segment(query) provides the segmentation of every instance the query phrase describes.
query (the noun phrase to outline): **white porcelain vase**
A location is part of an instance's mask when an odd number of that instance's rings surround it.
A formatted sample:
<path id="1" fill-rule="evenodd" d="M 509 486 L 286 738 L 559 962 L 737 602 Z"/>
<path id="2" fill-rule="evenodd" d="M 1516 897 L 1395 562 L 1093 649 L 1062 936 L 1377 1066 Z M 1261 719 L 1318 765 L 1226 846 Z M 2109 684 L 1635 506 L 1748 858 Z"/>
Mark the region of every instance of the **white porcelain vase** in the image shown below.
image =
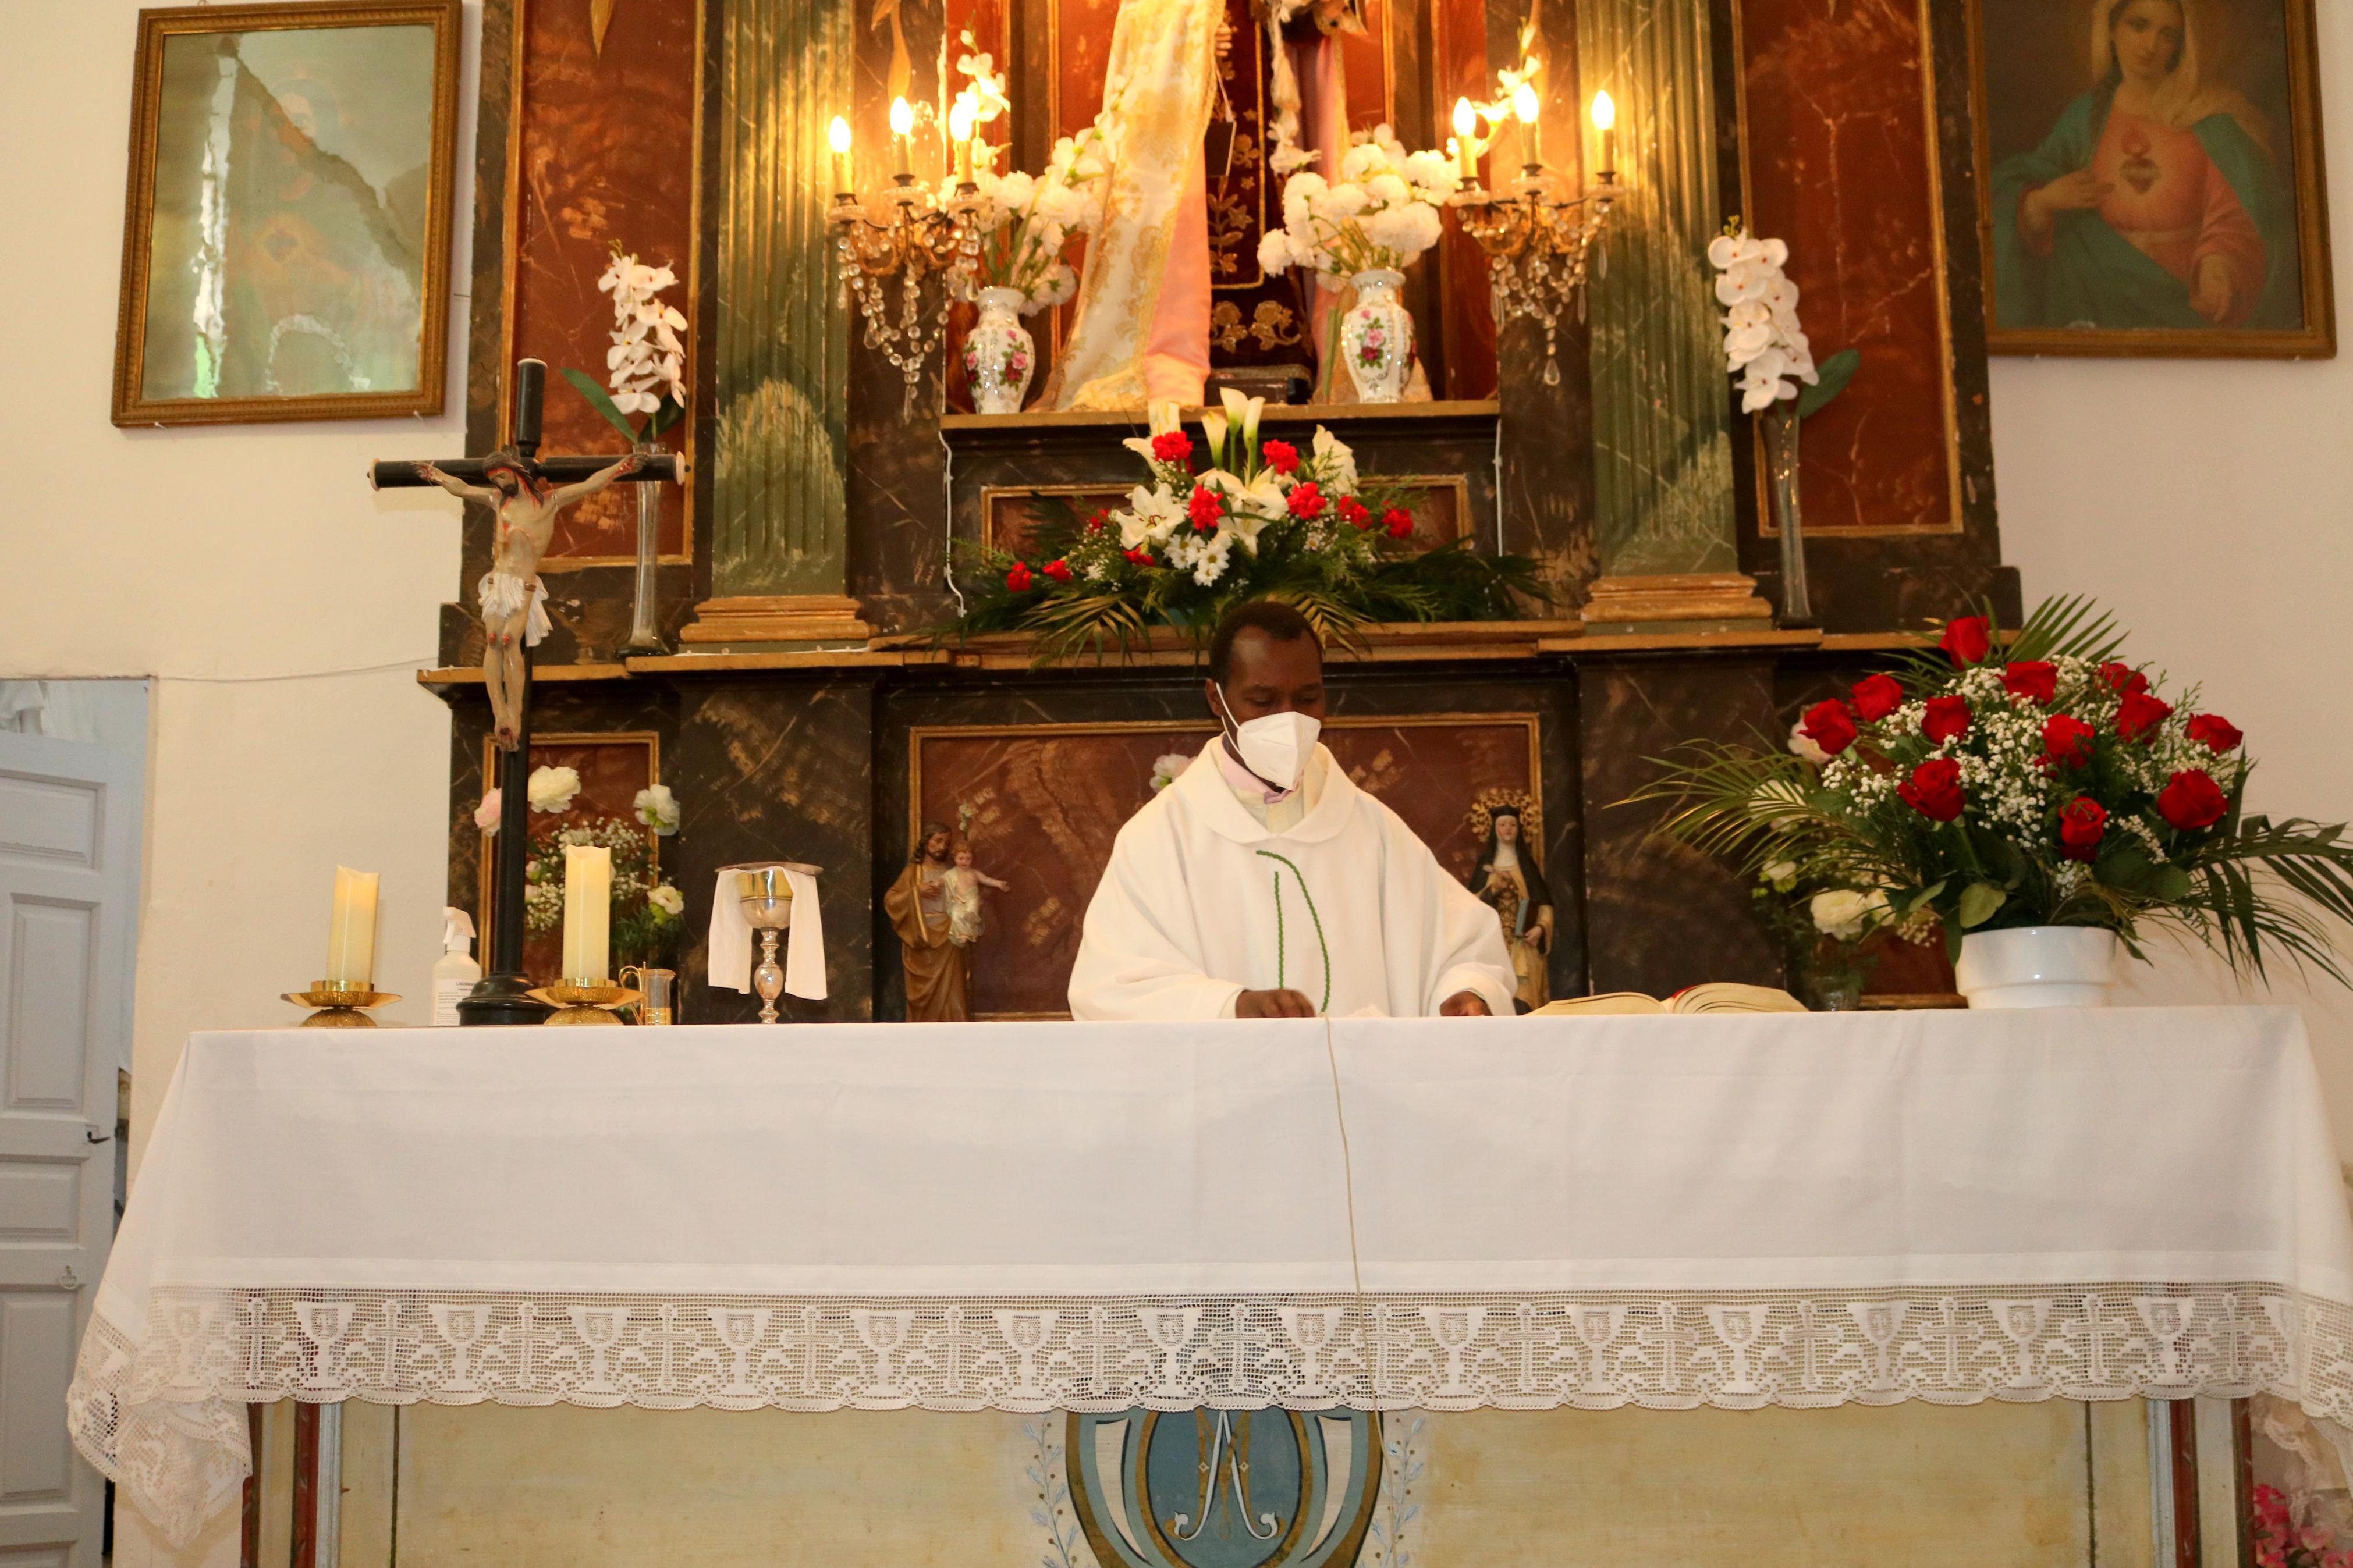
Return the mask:
<path id="1" fill-rule="evenodd" d="M 1351 278 L 1358 300 L 1342 321 L 1340 341 L 1345 362 L 1360 400 L 1370 404 L 1399 402 L 1411 369 L 1414 339 L 1412 319 L 1398 296 L 1405 277 L 1392 268 L 1363 271 Z"/>
<path id="2" fill-rule="evenodd" d="M 1021 290 L 1008 288 L 990 288 L 981 289 L 976 296 L 980 315 L 964 342 L 964 363 L 976 408 L 982 415 L 1008 415 L 1020 413 L 1034 370 L 1034 343 L 1030 334 L 1020 323 L 1018 311 L 1027 298 Z"/>
<path id="3" fill-rule="evenodd" d="M 2082 927 L 2049 926 L 2003 930 L 1965 935 L 1956 970 L 1957 985 L 1972 1008 L 2083 1007 L 2107 1005 L 2117 976 L 2117 938 L 2111 931 Z"/>

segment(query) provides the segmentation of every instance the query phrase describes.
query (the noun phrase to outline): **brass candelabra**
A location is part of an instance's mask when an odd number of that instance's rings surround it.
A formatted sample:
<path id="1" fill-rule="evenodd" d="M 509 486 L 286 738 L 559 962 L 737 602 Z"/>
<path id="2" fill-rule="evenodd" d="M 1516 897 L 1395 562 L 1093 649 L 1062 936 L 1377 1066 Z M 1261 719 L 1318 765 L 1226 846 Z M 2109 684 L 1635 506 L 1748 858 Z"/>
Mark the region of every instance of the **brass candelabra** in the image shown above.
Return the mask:
<path id="1" fill-rule="evenodd" d="M 1559 384 L 1556 332 L 1572 307 L 1583 321 L 1588 264 L 1606 276 L 1606 248 L 1602 245 L 1617 188 L 1613 171 L 1601 171 L 1593 187 L 1579 195 L 1562 195 L 1562 181 L 1537 164 L 1528 164 L 1506 192 L 1491 192 L 1473 184 L 1451 199 L 1463 227 L 1489 259 L 1494 314 L 1499 331 L 1521 317 L 1535 321 L 1545 331 L 1546 367 L 1542 379 L 1546 385 Z"/>
<path id="2" fill-rule="evenodd" d="M 975 184 L 960 184 L 956 197 L 942 207 L 912 174 L 901 174 L 883 198 L 888 222 L 877 222 L 851 193 L 837 194 L 828 216 L 835 231 L 839 277 L 846 300 L 854 300 L 862 319 L 865 345 L 881 352 L 905 380 L 902 416 L 913 417 L 915 390 L 932 354 L 944 337 L 953 303 L 977 267 L 981 237 L 973 221 L 979 205 Z M 922 303 L 925 282 L 935 272 L 946 280 L 934 310 L 926 313 Z M 898 300 L 894 313 L 888 283 L 896 278 Z"/>

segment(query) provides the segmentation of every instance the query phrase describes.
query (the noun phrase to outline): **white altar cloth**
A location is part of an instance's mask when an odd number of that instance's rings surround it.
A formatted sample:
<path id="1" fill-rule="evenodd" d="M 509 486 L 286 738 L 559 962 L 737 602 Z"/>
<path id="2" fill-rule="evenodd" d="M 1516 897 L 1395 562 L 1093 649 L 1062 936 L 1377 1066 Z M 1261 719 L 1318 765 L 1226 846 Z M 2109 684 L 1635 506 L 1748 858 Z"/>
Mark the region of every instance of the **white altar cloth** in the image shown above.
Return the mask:
<path id="1" fill-rule="evenodd" d="M 80 1448 L 175 1540 L 234 1500 L 248 1463 L 241 1402 L 280 1399 L 781 1408 L 1670 1407 L 2277 1393 L 2338 1421 L 2353 1416 L 2353 1232 L 2302 1024 L 2284 1008 L 1504 1020 L 877 1026 L 195 1035 L 159 1114 L 81 1352 L 69 1416 Z"/>

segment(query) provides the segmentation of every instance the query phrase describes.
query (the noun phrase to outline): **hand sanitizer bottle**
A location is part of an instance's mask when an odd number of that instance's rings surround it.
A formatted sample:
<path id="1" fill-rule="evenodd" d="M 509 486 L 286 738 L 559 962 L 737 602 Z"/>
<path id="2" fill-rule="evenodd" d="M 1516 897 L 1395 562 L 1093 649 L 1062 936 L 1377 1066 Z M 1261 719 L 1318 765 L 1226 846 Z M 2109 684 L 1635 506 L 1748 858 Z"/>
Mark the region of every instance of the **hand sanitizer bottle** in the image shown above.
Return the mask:
<path id="1" fill-rule="evenodd" d="M 469 916 L 459 908 L 445 907 L 445 952 L 432 968 L 432 1005 L 431 1022 L 434 1026 L 452 1026 L 459 1024 L 458 1004 L 469 995 L 482 974 L 480 964 L 470 955 L 476 932 Z"/>

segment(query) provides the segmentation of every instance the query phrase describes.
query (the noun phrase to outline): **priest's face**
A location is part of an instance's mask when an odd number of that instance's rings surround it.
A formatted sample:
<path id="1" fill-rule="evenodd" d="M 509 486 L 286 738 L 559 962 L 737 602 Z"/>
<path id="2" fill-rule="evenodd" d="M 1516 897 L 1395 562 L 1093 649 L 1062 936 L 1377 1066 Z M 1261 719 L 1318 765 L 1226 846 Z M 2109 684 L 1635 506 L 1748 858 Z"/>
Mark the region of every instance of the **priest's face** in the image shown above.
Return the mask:
<path id="1" fill-rule="evenodd" d="M 1325 693 L 1319 651 L 1314 639 L 1304 636 L 1285 641 L 1255 627 L 1246 627 L 1233 639 L 1223 695 L 1236 726 L 1272 714 L 1294 710 L 1320 721 L 1325 716 Z M 1216 681 L 1205 682 L 1205 695 L 1213 716 L 1220 712 Z"/>

